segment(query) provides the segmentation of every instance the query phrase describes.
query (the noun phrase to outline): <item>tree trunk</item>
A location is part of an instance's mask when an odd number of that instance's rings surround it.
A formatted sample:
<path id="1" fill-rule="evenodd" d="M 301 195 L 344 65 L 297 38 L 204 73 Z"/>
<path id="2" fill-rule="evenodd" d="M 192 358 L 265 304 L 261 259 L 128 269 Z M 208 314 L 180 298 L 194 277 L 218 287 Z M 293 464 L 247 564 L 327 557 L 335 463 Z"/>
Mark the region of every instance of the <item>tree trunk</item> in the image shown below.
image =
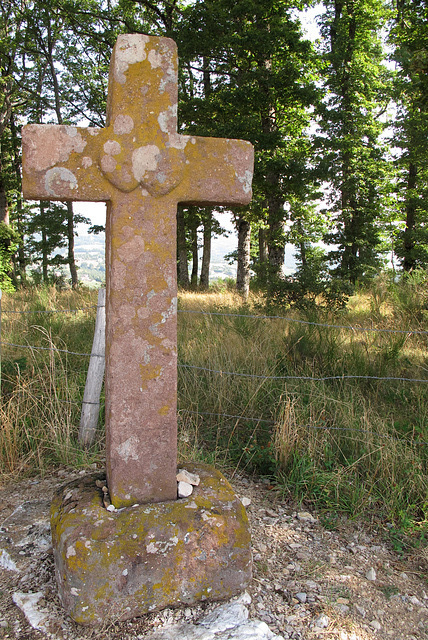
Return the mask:
<path id="1" fill-rule="evenodd" d="M 406 192 L 407 190 L 406 209 L 406 224 L 403 236 L 403 269 L 408 272 L 415 268 L 416 262 L 414 255 L 415 243 L 416 208 L 416 204 L 414 195 L 412 195 L 415 191 L 417 184 L 417 166 L 412 162 L 410 162 L 408 171 Z"/>
<path id="2" fill-rule="evenodd" d="M 43 283 L 47 284 L 48 280 L 48 246 L 46 230 L 46 226 L 44 222 L 45 218 L 45 202 L 40 200 L 40 207 L 41 219 L 43 223 L 41 227 L 42 243 L 42 277 Z"/>
<path id="3" fill-rule="evenodd" d="M 0 223 L 4 223 L 9 225 L 9 208 L 7 198 L 6 190 L 6 186 L 4 180 L 4 176 L 2 164 L 2 150 L 0 144 Z"/>
<path id="4" fill-rule="evenodd" d="M 208 289 L 209 285 L 209 272 L 211 256 L 211 245 L 212 223 L 212 215 L 211 211 L 210 211 L 204 221 L 203 240 L 203 254 L 200 278 L 200 287 L 203 289 Z"/>
<path id="5" fill-rule="evenodd" d="M 183 206 L 178 205 L 177 210 L 177 260 L 178 258 L 177 267 L 177 277 L 179 286 L 185 288 L 189 288 L 190 283 L 188 270 L 187 249 L 186 235 Z"/>
<path id="6" fill-rule="evenodd" d="M 243 218 L 239 216 L 237 225 L 238 229 L 237 272 L 237 280 L 236 287 L 238 292 L 246 299 L 249 293 L 250 277 L 250 252 L 251 230 L 251 226 L 249 222 Z"/>
<path id="7" fill-rule="evenodd" d="M 198 245 L 197 230 L 197 226 L 192 226 L 191 230 L 192 244 L 191 249 L 192 247 L 192 261 L 191 284 L 191 288 L 197 288 L 198 272 Z"/>
<path id="8" fill-rule="evenodd" d="M 259 262 L 261 266 L 266 263 L 268 259 L 268 252 L 266 238 L 266 233 L 264 228 L 260 228 L 258 233 L 259 255 Z"/>
<path id="9" fill-rule="evenodd" d="M 72 288 L 75 289 L 78 285 L 78 280 L 77 269 L 75 261 L 74 248 L 74 221 L 73 206 L 72 202 L 66 202 L 67 210 L 67 226 L 68 248 L 68 262 L 70 270 L 72 284 Z"/>
<path id="10" fill-rule="evenodd" d="M 268 220 L 269 224 L 268 235 L 268 254 L 270 267 L 273 267 L 273 271 L 276 276 L 281 277 L 285 258 L 285 244 L 284 223 L 282 205 L 278 198 L 269 198 L 269 203 Z"/>
<path id="11" fill-rule="evenodd" d="M 46 55 L 50 67 L 53 84 L 55 103 L 55 108 L 58 124 L 63 124 L 63 120 L 61 110 L 61 105 L 59 84 L 57 74 L 54 63 L 53 52 L 55 44 L 51 31 L 51 24 L 48 20 L 47 31 L 47 51 Z M 68 251 L 68 263 L 71 276 L 72 288 L 75 289 L 78 285 L 78 279 L 77 270 L 74 253 L 74 223 L 73 204 L 70 202 L 66 202 L 67 210 L 67 229 Z"/>
<path id="12" fill-rule="evenodd" d="M 22 194 L 20 187 L 21 183 L 21 173 L 20 169 L 21 165 L 21 161 L 18 146 L 19 142 L 13 113 L 10 120 L 13 145 L 14 160 L 13 165 L 16 178 L 16 183 L 18 186 L 16 206 L 16 215 L 15 219 L 16 223 L 16 229 L 19 235 L 19 239 L 17 261 L 21 285 L 26 279 L 26 263 L 24 241 L 24 230 Z"/>

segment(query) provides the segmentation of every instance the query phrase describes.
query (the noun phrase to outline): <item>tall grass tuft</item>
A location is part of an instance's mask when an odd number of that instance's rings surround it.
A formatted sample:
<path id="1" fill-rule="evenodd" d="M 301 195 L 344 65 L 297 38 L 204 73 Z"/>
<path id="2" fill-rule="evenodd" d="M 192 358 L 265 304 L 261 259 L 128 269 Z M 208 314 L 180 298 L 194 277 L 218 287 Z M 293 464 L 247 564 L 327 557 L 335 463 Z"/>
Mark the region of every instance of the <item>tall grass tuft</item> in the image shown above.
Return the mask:
<path id="1" fill-rule="evenodd" d="M 5 478 L 15 474 L 42 472 L 59 465 L 79 466 L 95 459 L 97 455 L 97 446 L 89 453 L 82 450 L 77 441 L 80 410 L 86 373 L 85 360 L 82 356 L 71 355 L 66 352 L 88 353 L 92 341 L 94 308 L 94 294 L 90 292 L 59 291 L 51 287 L 26 290 L 3 296 L 2 341 L 2 397 L 0 412 L 2 428 L 0 432 L 0 471 Z M 44 313 L 51 310 L 64 311 L 63 313 Z M 17 348 L 7 343 L 23 346 Z"/>

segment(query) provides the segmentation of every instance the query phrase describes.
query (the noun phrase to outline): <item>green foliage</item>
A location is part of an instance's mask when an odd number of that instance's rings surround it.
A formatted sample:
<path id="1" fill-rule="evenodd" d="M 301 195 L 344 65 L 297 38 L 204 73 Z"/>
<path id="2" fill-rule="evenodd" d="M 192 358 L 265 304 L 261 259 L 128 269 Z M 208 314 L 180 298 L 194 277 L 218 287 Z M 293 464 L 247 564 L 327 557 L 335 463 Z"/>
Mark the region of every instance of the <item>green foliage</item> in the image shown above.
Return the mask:
<path id="1" fill-rule="evenodd" d="M 279 307 L 295 307 L 302 310 L 309 310 L 325 306 L 331 309 L 343 307 L 352 291 L 348 282 L 330 277 L 327 264 L 327 257 L 324 250 L 316 246 L 307 245 L 304 250 L 304 260 L 301 251 L 296 271 L 293 275 L 280 278 L 272 274 L 267 278 L 266 286 L 265 305 L 267 309 Z"/>
<path id="2" fill-rule="evenodd" d="M 310 187 L 311 175 L 307 168 L 310 151 L 306 129 L 309 123 L 308 107 L 315 96 L 314 73 L 314 59 L 311 43 L 303 38 L 299 19 L 292 12 L 296 5 L 290 2 L 255 3 L 250 0 L 203 0 L 188 7 L 177 34 L 182 62 L 180 81 L 181 95 L 180 112 L 184 130 L 190 133 L 248 139 L 255 146 L 254 202 L 244 213 L 245 219 L 253 223 L 266 222 L 269 259 L 272 273 L 278 273 L 283 262 L 286 237 L 283 225 L 287 215 L 284 205 L 293 197 L 304 199 Z"/>
<path id="3" fill-rule="evenodd" d="M 352 283 L 373 277 L 379 267 L 380 228 L 387 176 L 386 160 L 380 137 L 385 125 L 379 116 L 389 106 L 388 73 L 385 67 L 380 35 L 388 15 L 383 0 L 343 0 L 339 2 L 324 0 L 325 12 L 322 18 L 322 36 L 321 52 L 326 60 L 323 72 L 325 96 L 318 106 L 320 130 L 321 136 L 315 141 L 319 151 L 319 171 L 331 188 L 329 208 L 332 215 L 332 227 L 323 239 L 327 244 L 336 245 L 329 255 L 333 275 Z"/>
<path id="4" fill-rule="evenodd" d="M 394 57 L 398 67 L 394 88 L 398 111 L 395 123 L 394 144 L 400 151 L 396 161 L 397 179 L 396 198 L 401 220 L 405 223 L 397 238 L 396 252 L 406 272 L 419 267 L 425 268 L 428 263 L 428 214 L 427 201 L 428 189 L 427 150 L 424 141 L 428 133 L 428 84 L 427 80 L 428 58 L 428 47 L 427 4 L 425 0 L 415 3 L 408 0 L 403 0 L 398 3 L 394 26 L 390 34 L 390 41 L 395 47 Z"/>
<path id="5" fill-rule="evenodd" d="M 16 250 L 18 239 L 17 233 L 8 225 L 2 222 L 0 224 L 0 288 L 3 292 L 8 291 L 14 291 L 14 286 L 11 274 L 13 270 L 12 258 Z"/>

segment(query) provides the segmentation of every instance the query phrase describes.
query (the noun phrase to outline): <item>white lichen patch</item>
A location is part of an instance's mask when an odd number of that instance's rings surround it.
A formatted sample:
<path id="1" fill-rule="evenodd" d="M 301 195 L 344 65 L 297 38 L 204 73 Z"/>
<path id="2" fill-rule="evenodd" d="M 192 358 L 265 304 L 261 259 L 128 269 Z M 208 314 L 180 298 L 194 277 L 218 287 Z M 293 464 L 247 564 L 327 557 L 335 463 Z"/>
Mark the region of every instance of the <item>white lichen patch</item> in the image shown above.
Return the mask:
<path id="1" fill-rule="evenodd" d="M 138 460 L 138 455 L 136 452 L 137 447 L 139 443 L 139 439 L 135 436 L 132 436 L 119 445 L 116 449 L 118 454 L 126 464 L 129 459 Z"/>
<path id="2" fill-rule="evenodd" d="M 78 153 L 82 153 L 87 144 L 83 138 L 77 127 L 67 126 L 66 124 L 65 128 L 67 135 L 69 139 L 69 145 L 71 151 Z"/>
<path id="3" fill-rule="evenodd" d="M 44 171 L 61 163 L 66 163 L 73 152 L 81 154 L 87 144 L 77 128 L 64 125 L 26 125 L 23 129 L 23 145 L 25 153 L 24 171 L 30 171 L 34 170 L 38 172 Z"/>
<path id="4" fill-rule="evenodd" d="M 115 159 L 110 155 L 103 155 L 100 162 L 103 172 L 107 173 L 112 172 L 116 169 L 117 163 Z"/>
<path id="5" fill-rule="evenodd" d="M 114 51 L 114 79 L 121 84 L 125 84 L 126 80 L 125 74 L 127 71 L 130 65 L 144 61 L 147 56 L 145 48 L 147 43 L 149 42 L 149 37 L 139 34 L 121 34 L 118 38 Z"/>
<path id="6" fill-rule="evenodd" d="M 191 139 L 191 137 L 186 135 L 181 135 L 174 132 L 170 134 L 167 146 L 179 150 L 184 150 L 187 144 Z"/>
<path id="7" fill-rule="evenodd" d="M 243 189 L 244 193 L 246 194 L 250 193 L 251 189 L 252 180 L 253 176 L 253 172 L 250 170 L 246 170 L 243 175 L 237 175 L 238 180 L 241 182 Z"/>
<path id="8" fill-rule="evenodd" d="M 118 155 L 121 151 L 121 145 L 115 140 L 109 140 L 104 143 L 103 148 L 104 152 L 108 155 L 113 155 L 111 156 Z"/>
<path id="9" fill-rule="evenodd" d="M 166 541 L 158 541 L 150 542 L 147 546 L 146 544 L 146 549 L 147 553 L 154 554 L 165 554 L 169 548 L 174 547 L 178 544 L 179 540 L 177 536 L 175 536 Z"/>
<path id="10" fill-rule="evenodd" d="M 48 170 L 45 175 L 45 188 L 48 194 L 58 197 L 68 195 L 70 191 L 77 189 L 78 187 L 77 179 L 73 173 L 68 169 L 64 167 L 55 167 Z"/>
<path id="11" fill-rule="evenodd" d="M 86 169 L 92 166 L 93 162 L 91 158 L 87 156 L 86 156 L 82 158 L 82 167 Z"/>
<path id="12" fill-rule="evenodd" d="M 177 297 L 173 297 L 169 306 L 168 310 L 161 313 L 162 317 L 161 324 L 165 323 L 169 318 L 174 316 L 177 312 Z"/>
<path id="13" fill-rule="evenodd" d="M 158 158 L 160 154 L 159 148 L 155 145 L 145 145 L 147 146 L 139 147 L 132 152 L 132 169 L 134 177 L 139 183 L 142 179 L 147 171 L 156 171 L 158 164 Z"/>
<path id="14" fill-rule="evenodd" d="M 117 135 L 128 134 L 133 130 L 134 126 L 134 122 L 131 116 L 125 115 L 120 114 L 115 118 L 113 126 L 114 133 Z"/>
<path id="15" fill-rule="evenodd" d="M 69 558 L 73 556 L 76 556 L 76 552 L 75 548 L 71 545 L 67 548 L 66 554 L 66 558 Z"/>
<path id="16" fill-rule="evenodd" d="M 170 106 L 167 110 L 160 112 L 158 117 L 158 121 L 161 131 L 165 133 L 172 132 L 176 129 L 177 111 L 177 104 L 175 104 Z"/>
<path id="17" fill-rule="evenodd" d="M 163 58 L 161 54 L 157 51 L 153 49 L 151 49 L 148 55 L 148 59 L 152 68 L 152 69 L 161 67 L 163 63 Z"/>
<path id="18" fill-rule="evenodd" d="M 177 82 L 177 73 L 175 68 L 173 64 L 163 69 L 164 73 L 159 83 L 159 93 L 161 94 L 165 92 L 167 85 L 171 83 L 172 87 L 175 89 Z"/>
<path id="19" fill-rule="evenodd" d="M 68 135 L 71 137 L 75 137 L 76 136 L 78 132 L 77 127 L 70 125 L 65 125 L 67 134 Z"/>

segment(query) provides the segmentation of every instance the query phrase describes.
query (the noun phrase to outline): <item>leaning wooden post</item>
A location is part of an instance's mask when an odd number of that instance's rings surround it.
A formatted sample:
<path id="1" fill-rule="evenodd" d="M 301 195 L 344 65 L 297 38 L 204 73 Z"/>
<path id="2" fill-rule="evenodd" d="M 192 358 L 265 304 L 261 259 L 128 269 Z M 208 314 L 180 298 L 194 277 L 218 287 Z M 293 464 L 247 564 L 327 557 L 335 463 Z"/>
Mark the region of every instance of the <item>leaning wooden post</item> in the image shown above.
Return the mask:
<path id="1" fill-rule="evenodd" d="M 85 388 L 80 422 L 79 439 L 79 443 L 84 446 L 90 446 L 94 442 L 100 407 L 100 397 L 104 374 L 105 366 L 105 332 L 106 320 L 105 311 L 106 289 L 100 289 L 98 293 L 98 302 L 94 336 L 92 349 Z"/>

